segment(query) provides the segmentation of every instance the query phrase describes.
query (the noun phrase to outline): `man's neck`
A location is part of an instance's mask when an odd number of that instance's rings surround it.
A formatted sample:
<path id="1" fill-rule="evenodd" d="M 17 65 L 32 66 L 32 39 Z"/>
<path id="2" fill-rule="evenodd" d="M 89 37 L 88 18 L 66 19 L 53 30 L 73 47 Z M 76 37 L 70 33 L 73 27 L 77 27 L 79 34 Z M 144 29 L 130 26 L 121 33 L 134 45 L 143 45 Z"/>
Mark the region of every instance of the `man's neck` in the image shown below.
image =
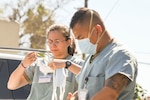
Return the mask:
<path id="1" fill-rule="evenodd" d="M 108 33 L 107 30 L 106 32 L 101 40 L 102 41 L 99 41 L 97 48 L 97 50 L 95 54 L 93 55 L 96 55 L 102 51 L 105 47 L 111 43 L 112 43 L 113 39 Z"/>
<path id="2" fill-rule="evenodd" d="M 101 39 L 106 41 L 101 41 L 98 43 L 97 52 L 93 55 L 91 56 L 90 63 L 94 60 L 101 51 L 108 45 L 113 42 L 114 39 L 113 38 L 109 36 L 110 37 L 106 40 L 107 39 Z"/>

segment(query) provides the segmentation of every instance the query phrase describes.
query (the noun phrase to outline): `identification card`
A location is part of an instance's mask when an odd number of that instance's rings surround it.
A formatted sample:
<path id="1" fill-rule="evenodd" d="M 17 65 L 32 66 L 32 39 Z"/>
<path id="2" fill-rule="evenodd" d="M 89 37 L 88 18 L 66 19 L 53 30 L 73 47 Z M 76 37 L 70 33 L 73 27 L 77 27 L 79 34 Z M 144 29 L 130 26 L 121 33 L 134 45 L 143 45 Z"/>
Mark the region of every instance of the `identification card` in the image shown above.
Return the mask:
<path id="1" fill-rule="evenodd" d="M 78 92 L 78 100 L 87 100 L 87 98 L 88 90 L 86 89 L 80 89 Z"/>
<path id="2" fill-rule="evenodd" d="M 44 76 L 39 76 L 39 78 L 38 83 L 42 83 L 51 82 L 52 78 L 52 75 L 42 75 Z"/>

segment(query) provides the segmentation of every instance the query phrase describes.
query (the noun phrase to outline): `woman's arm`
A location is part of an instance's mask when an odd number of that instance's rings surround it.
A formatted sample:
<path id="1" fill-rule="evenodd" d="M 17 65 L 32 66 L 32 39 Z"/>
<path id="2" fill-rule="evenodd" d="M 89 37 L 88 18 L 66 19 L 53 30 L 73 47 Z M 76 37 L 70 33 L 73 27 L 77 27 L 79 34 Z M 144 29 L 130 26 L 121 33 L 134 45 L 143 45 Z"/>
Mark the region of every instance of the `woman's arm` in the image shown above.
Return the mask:
<path id="1" fill-rule="evenodd" d="M 17 89 L 28 84 L 28 81 L 25 76 L 25 72 L 26 68 L 30 65 L 35 61 L 36 61 L 37 57 L 35 52 L 30 52 L 32 53 L 27 54 L 25 58 L 24 59 L 12 73 L 9 78 L 7 85 L 8 89 L 13 90 Z"/>
<path id="2" fill-rule="evenodd" d="M 60 68 L 65 68 L 66 64 L 66 61 L 68 60 L 57 59 L 55 59 L 49 63 L 49 66 L 54 70 Z M 80 72 L 81 68 L 81 66 L 70 61 L 71 63 L 72 64 L 68 67 L 68 71 L 69 70 L 76 75 Z"/>

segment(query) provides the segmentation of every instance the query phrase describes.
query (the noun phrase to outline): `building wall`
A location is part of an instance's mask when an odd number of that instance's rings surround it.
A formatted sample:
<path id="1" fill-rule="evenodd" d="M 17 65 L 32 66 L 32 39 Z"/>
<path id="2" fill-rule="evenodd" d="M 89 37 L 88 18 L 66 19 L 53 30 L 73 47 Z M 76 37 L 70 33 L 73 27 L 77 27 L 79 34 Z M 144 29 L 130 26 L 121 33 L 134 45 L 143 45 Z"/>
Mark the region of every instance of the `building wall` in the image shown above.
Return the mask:
<path id="1" fill-rule="evenodd" d="M 1 20 L 0 18 L 0 47 L 16 47 L 14 48 L 19 47 L 19 28 L 20 28 L 18 23 L 14 22 L 7 21 L 5 20 Z M 15 51 L 1 50 L 0 48 L 0 52 L 15 53 L 17 52 Z"/>

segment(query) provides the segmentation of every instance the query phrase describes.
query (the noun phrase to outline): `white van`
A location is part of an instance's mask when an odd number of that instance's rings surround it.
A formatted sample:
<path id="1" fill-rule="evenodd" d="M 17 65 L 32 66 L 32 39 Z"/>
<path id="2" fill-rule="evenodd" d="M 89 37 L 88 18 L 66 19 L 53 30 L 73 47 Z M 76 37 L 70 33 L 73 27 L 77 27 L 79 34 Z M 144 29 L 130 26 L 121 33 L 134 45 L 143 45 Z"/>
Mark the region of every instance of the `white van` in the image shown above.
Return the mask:
<path id="1" fill-rule="evenodd" d="M 16 90 L 9 90 L 7 87 L 7 83 L 10 75 L 16 68 L 20 62 L 24 57 L 24 56 L 13 54 L 0 53 L 0 100 L 5 100 L 5 99 L 9 100 L 7 99 L 12 100 L 23 100 L 23 99 L 25 100 L 29 94 L 31 86 L 29 85 L 27 85 L 23 87 Z"/>

